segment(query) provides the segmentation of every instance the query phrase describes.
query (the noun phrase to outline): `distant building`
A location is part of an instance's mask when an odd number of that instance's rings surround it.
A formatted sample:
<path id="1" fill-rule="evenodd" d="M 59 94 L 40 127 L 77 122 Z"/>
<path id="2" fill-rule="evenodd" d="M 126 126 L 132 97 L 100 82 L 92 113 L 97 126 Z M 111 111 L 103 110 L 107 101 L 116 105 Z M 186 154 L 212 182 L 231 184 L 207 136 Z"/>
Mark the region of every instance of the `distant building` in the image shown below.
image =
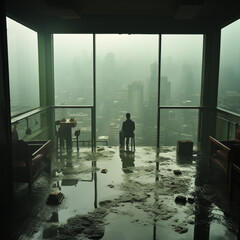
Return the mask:
<path id="1" fill-rule="evenodd" d="M 167 105 L 170 99 L 171 95 L 171 82 L 169 81 L 167 76 L 162 76 L 164 77 L 161 77 L 160 98 L 160 104 L 163 105 Z"/>
<path id="2" fill-rule="evenodd" d="M 143 145 L 152 146 L 156 146 L 157 133 L 156 128 L 157 130 L 157 112 L 158 92 L 158 65 L 156 60 L 155 62 L 150 65 L 150 77 L 147 82 L 147 89 L 146 104 L 144 105 L 143 124 L 143 137 L 142 141 Z"/>
<path id="3" fill-rule="evenodd" d="M 129 103 L 132 115 L 140 116 L 142 112 L 143 103 L 144 99 L 143 92 L 143 83 L 141 82 L 134 82 L 128 86 L 128 95 Z"/>
<path id="4" fill-rule="evenodd" d="M 182 67 L 181 77 L 180 86 L 181 91 L 182 89 L 182 94 L 183 94 L 185 99 L 182 100 L 191 100 L 192 94 L 193 96 L 194 88 L 194 82 L 192 66 L 193 65 L 185 64 Z"/>

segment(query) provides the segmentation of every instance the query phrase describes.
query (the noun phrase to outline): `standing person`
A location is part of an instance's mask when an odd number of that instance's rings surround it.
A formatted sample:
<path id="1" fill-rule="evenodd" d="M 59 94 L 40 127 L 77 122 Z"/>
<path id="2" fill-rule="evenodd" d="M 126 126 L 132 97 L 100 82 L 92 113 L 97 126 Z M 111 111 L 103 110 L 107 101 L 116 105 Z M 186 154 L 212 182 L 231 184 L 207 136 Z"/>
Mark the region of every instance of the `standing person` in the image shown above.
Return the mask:
<path id="1" fill-rule="evenodd" d="M 123 122 L 122 127 L 122 132 L 121 130 L 122 134 L 123 140 L 124 141 L 125 136 L 126 138 L 126 146 L 128 151 L 129 147 L 129 139 L 130 137 L 134 137 L 135 123 L 129 118 L 131 117 L 130 113 L 127 113 L 126 116 L 126 120 Z M 120 143 L 122 147 L 122 145 L 121 138 L 120 136 Z"/>

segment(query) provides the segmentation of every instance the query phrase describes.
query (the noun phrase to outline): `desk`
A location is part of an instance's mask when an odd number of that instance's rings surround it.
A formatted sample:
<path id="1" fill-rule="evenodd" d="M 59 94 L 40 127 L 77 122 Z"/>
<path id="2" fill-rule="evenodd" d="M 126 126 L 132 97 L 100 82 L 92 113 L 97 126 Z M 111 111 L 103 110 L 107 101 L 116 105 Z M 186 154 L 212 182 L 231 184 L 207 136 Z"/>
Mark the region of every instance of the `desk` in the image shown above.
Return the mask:
<path id="1" fill-rule="evenodd" d="M 72 132 L 71 128 L 76 127 L 77 125 L 77 121 L 74 119 L 62 119 L 60 122 L 60 130 L 59 128 L 60 134 L 60 145 L 63 146 L 64 146 L 64 140 L 66 140 L 66 143 L 67 149 L 72 147 Z"/>

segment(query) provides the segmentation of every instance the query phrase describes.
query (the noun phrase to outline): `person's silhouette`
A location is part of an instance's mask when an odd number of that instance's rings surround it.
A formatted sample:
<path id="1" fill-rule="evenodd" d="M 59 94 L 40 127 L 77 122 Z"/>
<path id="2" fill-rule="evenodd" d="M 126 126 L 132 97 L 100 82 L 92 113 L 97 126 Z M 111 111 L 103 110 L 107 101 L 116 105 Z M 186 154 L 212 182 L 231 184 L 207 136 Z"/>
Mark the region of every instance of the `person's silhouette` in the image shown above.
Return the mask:
<path id="1" fill-rule="evenodd" d="M 120 132 L 120 146 L 123 147 L 124 145 L 124 138 L 126 138 L 126 146 L 128 150 L 129 148 L 129 139 L 130 137 L 134 137 L 135 123 L 129 118 L 131 117 L 130 113 L 127 113 L 126 116 L 126 120 L 123 122 L 122 126 L 122 130 Z"/>

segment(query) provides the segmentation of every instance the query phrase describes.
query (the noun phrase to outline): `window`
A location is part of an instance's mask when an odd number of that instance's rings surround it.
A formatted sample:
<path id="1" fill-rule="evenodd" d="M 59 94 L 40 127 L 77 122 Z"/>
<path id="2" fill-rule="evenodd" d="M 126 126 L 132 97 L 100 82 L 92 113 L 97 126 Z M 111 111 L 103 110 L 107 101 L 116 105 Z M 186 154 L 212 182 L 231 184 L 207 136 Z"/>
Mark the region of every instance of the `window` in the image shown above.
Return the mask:
<path id="1" fill-rule="evenodd" d="M 97 90 L 96 94 L 97 104 L 97 137 L 109 137 L 109 145 L 119 145 L 119 132 L 122 126 L 122 122 L 126 119 L 125 114 L 130 111 L 131 117 L 135 123 L 136 128 L 135 133 L 136 145 L 146 145 L 155 146 L 157 133 L 156 129 L 157 123 L 157 103 L 158 93 L 157 89 L 158 81 L 158 49 L 159 39 L 158 35 L 129 35 L 106 34 L 102 35 L 96 35 L 96 56 L 97 60 L 96 67 L 96 78 Z"/>
<path id="2" fill-rule="evenodd" d="M 8 48 L 9 68 L 10 88 L 11 110 L 11 114 L 12 116 L 28 111 L 37 107 L 39 107 L 40 103 L 39 98 L 39 83 L 38 60 L 38 48 L 37 33 L 34 31 L 14 21 L 7 17 L 7 28 Z"/>
<path id="3" fill-rule="evenodd" d="M 221 40 L 220 63 L 219 77 L 218 100 L 218 107 L 222 108 L 229 111 L 240 114 L 240 67 L 239 69 L 240 61 L 240 20 L 235 22 L 222 29 L 221 34 Z"/>
<path id="4" fill-rule="evenodd" d="M 89 34 L 54 34 L 54 66 L 55 88 L 55 105 L 93 105 L 93 35 Z"/>
<path id="5" fill-rule="evenodd" d="M 160 97 L 160 106 L 200 106 L 200 98 L 202 65 L 203 35 L 162 35 L 161 60 L 161 74 Z"/>
<path id="6" fill-rule="evenodd" d="M 160 90 L 160 146 L 176 146 L 177 140 L 190 140 L 197 144 L 198 126 L 198 120 L 200 100 L 201 86 L 202 61 L 203 43 L 203 35 L 162 35 L 161 56 L 161 67 Z"/>
<path id="7" fill-rule="evenodd" d="M 176 146 L 178 140 L 181 140 L 192 141 L 196 144 L 197 143 L 198 131 L 198 119 L 199 111 L 196 109 L 161 109 L 160 114 L 160 145 L 163 146 Z"/>

